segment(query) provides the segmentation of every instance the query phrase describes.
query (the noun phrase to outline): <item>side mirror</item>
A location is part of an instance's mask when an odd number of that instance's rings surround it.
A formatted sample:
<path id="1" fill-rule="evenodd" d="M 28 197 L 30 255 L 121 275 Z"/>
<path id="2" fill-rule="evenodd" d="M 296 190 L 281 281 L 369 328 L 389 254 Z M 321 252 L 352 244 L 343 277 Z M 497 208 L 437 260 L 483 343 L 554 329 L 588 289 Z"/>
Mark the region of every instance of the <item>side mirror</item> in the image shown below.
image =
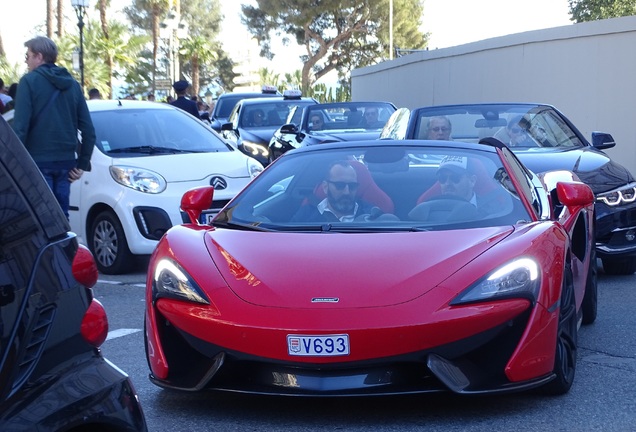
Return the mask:
<path id="1" fill-rule="evenodd" d="M 297 125 L 289 123 L 291 124 L 285 124 L 281 126 L 280 131 L 281 134 L 296 134 L 298 131 Z"/>
<path id="2" fill-rule="evenodd" d="M 595 197 L 590 187 L 584 183 L 574 182 L 560 182 L 556 184 L 557 196 L 562 205 L 569 207 L 580 207 L 589 205 L 594 203 Z"/>
<path id="3" fill-rule="evenodd" d="M 180 206 L 181 210 L 185 211 L 188 215 L 192 224 L 199 224 L 199 219 L 202 212 L 211 208 L 213 200 L 214 188 L 211 186 L 203 186 L 187 190 L 182 197 Z"/>
<path id="4" fill-rule="evenodd" d="M 600 132 L 592 132 L 592 146 L 600 150 L 615 147 L 616 143 L 611 134 Z"/>
<path id="5" fill-rule="evenodd" d="M 231 123 L 225 123 L 221 125 L 221 130 L 224 131 L 232 131 L 233 129 L 233 124 Z"/>

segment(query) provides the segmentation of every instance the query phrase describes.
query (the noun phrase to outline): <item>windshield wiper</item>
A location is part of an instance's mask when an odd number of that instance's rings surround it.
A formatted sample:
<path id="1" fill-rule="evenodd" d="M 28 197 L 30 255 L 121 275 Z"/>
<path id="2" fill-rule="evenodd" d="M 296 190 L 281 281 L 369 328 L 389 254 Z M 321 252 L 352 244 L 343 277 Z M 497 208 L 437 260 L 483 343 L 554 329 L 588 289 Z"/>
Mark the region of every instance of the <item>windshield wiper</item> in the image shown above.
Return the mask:
<path id="1" fill-rule="evenodd" d="M 294 232 L 324 232 L 331 231 L 333 225 L 329 223 L 321 223 L 323 224 L 305 225 L 291 225 L 277 226 L 276 229 L 277 231 Z"/>
<path id="2" fill-rule="evenodd" d="M 137 153 L 160 154 L 167 154 L 186 153 L 190 153 L 194 151 L 188 150 L 184 150 L 173 148 L 152 146 L 150 145 L 144 145 L 146 146 L 129 147 L 125 148 L 121 148 L 108 150 L 108 153 Z"/>
<path id="3" fill-rule="evenodd" d="M 222 228 L 234 229 L 250 231 L 258 231 L 269 232 L 274 230 L 267 228 L 260 226 L 260 223 L 256 223 L 246 224 L 242 223 L 225 221 L 226 222 L 215 221 L 211 226 Z"/>

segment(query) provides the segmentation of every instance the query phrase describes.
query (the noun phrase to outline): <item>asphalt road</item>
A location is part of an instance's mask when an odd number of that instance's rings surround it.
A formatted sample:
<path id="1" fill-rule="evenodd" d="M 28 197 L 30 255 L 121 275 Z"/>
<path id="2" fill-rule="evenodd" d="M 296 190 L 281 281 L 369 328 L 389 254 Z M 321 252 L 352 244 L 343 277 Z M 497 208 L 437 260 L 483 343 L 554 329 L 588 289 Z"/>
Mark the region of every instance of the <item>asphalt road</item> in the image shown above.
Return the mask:
<path id="1" fill-rule="evenodd" d="M 371 430 L 394 431 L 602 431 L 636 431 L 636 313 L 636 276 L 618 277 L 599 274 L 599 313 L 596 323 L 580 329 L 577 373 L 574 385 L 566 396 L 548 397 L 533 393 L 496 396 L 462 397 L 450 394 L 363 398 L 299 398 L 271 397 L 207 392 L 191 393 L 164 390 L 150 383 L 144 351 L 143 328 L 145 269 L 142 263 L 136 273 L 123 276 L 101 276 L 95 290 L 96 297 L 105 305 L 110 321 L 109 338 L 102 347 L 104 355 L 130 375 L 141 399 L 150 431 L 295 431 L 363 431 Z"/>

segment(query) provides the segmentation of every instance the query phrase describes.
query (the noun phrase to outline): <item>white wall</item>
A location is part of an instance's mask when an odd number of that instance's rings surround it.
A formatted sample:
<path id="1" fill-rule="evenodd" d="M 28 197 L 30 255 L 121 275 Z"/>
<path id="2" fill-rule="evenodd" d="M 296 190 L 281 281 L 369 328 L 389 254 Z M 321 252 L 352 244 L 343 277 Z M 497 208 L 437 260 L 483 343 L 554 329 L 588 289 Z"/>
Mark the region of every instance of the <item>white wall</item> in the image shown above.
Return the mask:
<path id="1" fill-rule="evenodd" d="M 611 132 L 617 143 L 617 147 L 605 151 L 636 175 L 636 16 L 631 16 L 527 32 L 480 41 L 455 47 L 418 52 L 376 65 L 352 71 L 352 100 L 387 100 L 399 107 L 415 108 L 421 106 L 469 102 L 538 102 L 552 104 L 565 114 L 590 141 L 592 131 Z"/>

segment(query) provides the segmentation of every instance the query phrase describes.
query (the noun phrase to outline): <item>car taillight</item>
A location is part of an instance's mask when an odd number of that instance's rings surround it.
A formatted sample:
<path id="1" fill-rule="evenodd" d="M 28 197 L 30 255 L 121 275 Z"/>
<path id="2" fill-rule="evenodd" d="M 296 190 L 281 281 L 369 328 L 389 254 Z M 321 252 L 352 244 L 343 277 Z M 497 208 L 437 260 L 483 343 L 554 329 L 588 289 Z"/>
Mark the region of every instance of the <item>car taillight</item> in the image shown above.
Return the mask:
<path id="1" fill-rule="evenodd" d="M 95 261 L 92 254 L 87 247 L 80 244 L 72 263 L 72 273 L 77 281 L 87 287 L 92 287 L 97 283 L 98 277 L 98 272 Z"/>
<path id="2" fill-rule="evenodd" d="M 86 341 L 95 347 L 99 347 L 106 339 L 108 332 L 108 321 L 105 309 L 101 303 L 97 300 L 93 298 L 82 320 L 81 327 L 81 334 Z"/>

